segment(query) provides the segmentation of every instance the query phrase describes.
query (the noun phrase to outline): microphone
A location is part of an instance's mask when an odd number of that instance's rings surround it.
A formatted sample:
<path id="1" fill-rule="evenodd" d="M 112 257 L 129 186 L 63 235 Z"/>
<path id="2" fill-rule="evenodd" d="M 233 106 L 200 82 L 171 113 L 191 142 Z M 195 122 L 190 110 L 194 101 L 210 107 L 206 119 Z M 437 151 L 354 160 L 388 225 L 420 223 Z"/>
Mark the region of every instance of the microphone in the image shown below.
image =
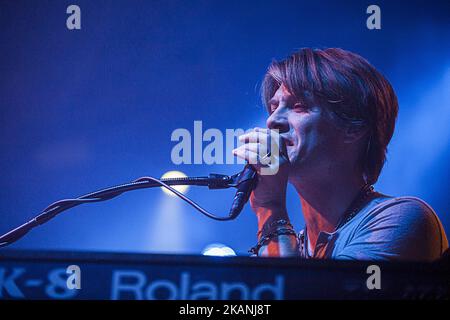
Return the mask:
<path id="1" fill-rule="evenodd" d="M 237 191 L 233 200 L 229 214 L 229 218 L 232 219 L 236 218 L 242 210 L 244 206 L 248 201 L 252 191 L 256 187 L 257 179 L 257 174 L 254 168 L 249 164 L 247 164 L 242 171 L 235 177 L 237 186 L 236 185 Z"/>

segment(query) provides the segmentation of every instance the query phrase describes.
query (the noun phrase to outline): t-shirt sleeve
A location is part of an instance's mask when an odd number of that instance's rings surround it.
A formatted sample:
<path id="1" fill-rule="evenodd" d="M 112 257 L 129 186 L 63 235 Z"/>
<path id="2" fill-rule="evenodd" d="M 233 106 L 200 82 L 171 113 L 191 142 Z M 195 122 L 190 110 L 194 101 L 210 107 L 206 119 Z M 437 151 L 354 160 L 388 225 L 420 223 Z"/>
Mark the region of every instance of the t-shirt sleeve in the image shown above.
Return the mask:
<path id="1" fill-rule="evenodd" d="M 395 198 L 379 205 L 359 223 L 352 237 L 343 250 L 336 255 L 335 259 L 368 260 L 385 260 L 430 261 L 438 259 L 448 246 L 447 240 L 441 224 L 433 210 L 425 203 L 419 199 L 411 197 Z"/>

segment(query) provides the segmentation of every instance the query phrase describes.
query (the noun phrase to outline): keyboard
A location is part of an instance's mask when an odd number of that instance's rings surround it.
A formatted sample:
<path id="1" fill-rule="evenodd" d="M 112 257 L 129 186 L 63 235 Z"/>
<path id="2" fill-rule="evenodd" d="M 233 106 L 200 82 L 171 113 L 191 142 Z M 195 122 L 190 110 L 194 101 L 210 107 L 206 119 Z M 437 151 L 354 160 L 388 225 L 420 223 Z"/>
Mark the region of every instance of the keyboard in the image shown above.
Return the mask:
<path id="1" fill-rule="evenodd" d="M 320 299 L 449 299 L 449 260 L 432 263 L 394 263 L 318 260 L 309 260 L 294 258 L 220 257 L 204 256 L 147 254 L 95 252 L 28 251 L 4 249 L 0 251 L 0 299 L 55 299 L 59 300 L 82 299 L 121 300 L 285 300 Z"/>

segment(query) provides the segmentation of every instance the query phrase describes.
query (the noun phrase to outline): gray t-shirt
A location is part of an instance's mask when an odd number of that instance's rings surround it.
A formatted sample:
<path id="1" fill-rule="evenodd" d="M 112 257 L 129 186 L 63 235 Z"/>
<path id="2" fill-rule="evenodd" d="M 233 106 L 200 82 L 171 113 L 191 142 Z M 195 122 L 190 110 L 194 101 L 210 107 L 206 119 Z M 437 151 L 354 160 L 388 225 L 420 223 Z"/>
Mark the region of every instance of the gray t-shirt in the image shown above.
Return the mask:
<path id="1" fill-rule="evenodd" d="M 438 259 L 448 247 L 448 241 L 444 230 L 437 216 L 431 207 L 421 199 L 414 197 L 390 197 L 378 193 L 360 212 L 344 225 L 332 233 L 320 232 L 313 253 L 309 254 L 307 237 L 303 229 L 299 235 L 301 240 L 300 255 L 306 258 L 324 258 L 354 260 L 375 260 L 396 261 L 400 260 L 413 261 L 432 261 Z"/>

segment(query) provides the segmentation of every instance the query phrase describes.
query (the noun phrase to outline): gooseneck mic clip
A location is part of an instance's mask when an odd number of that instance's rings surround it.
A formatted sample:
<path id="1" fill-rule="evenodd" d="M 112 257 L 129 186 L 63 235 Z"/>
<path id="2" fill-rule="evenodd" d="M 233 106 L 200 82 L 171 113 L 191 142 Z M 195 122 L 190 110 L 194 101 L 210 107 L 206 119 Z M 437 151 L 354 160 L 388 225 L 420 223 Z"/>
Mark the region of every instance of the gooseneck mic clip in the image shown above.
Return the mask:
<path id="1" fill-rule="evenodd" d="M 33 228 L 50 220 L 60 213 L 71 208 L 84 203 L 100 202 L 114 198 L 126 192 L 139 189 L 158 187 L 163 187 L 169 190 L 209 218 L 220 221 L 227 221 L 235 219 L 241 212 L 251 193 L 256 184 L 257 179 L 257 175 L 253 167 L 247 164 L 242 172 L 231 176 L 216 174 L 211 174 L 207 177 L 193 177 L 171 178 L 159 179 L 151 177 L 142 177 L 131 182 L 97 191 L 72 199 L 66 199 L 55 202 L 47 207 L 38 215 L 29 221 L 1 236 L 0 237 L 0 247 L 4 247 L 13 243 L 21 238 Z M 177 185 L 207 186 L 211 189 L 224 189 L 233 187 L 238 189 L 233 200 L 231 208 L 228 216 L 217 216 L 212 214 L 190 199 L 182 193 L 171 187 Z"/>
<path id="2" fill-rule="evenodd" d="M 236 180 L 236 188 L 238 189 L 233 200 L 231 208 L 229 214 L 229 219 L 234 219 L 239 215 L 247 201 L 248 201 L 252 191 L 256 185 L 257 181 L 257 173 L 251 165 L 247 164 L 242 172 L 232 177 Z"/>

